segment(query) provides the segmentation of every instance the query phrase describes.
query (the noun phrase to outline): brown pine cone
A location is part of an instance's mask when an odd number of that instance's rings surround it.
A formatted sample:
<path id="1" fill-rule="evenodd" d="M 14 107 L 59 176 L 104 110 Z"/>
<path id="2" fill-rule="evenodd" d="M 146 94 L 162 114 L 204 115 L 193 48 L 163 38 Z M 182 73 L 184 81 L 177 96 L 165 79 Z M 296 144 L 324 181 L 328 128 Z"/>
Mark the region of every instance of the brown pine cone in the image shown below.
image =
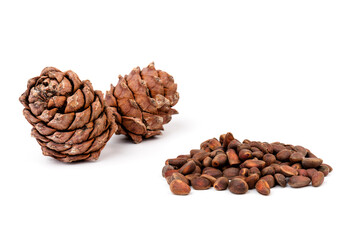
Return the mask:
<path id="1" fill-rule="evenodd" d="M 116 130 L 117 126 L 111 109 L 106 107 L 103 99 L 103 95 L 101 91 L 94 91 L 92 85 L 89 80 L 81 81 L 74 71 L 63 72 L 53 67 L 47 67 L 41 72 L 40 76 L 32 78 L 28 82 L 27 90 L 22 94 L 19 100 L 24 106 L 23 114 L 28 121 L 33 127 L 32 131 L 32 135 L 41 146 L 44 155 L 53 157 L 63 162 L 70 162 L 82 160 L 97 160 L 106 143 Z"/>
<path id="2" fill-rule="evenodd" d="M 164 124 L 168 123 L 171 119 L 171 115 L 179 113 L 172 107 L 179 101 L 179 95 L 177 91 L 177 87 L 172 76 L 165 72 L 160 70 L 156 70 L 153 62 L 141 71 L 139 67 L 133 69 L 130 74 L 123 77 L 119 74 L 119 80 L 116 86 L 111 85 L 110 89 L 106 94 L 105 100 L 108 106 L 112 107 L 115 113 L 115 117 L 118 128 L 116 134 L 123 134 L 128 136 L 136 143 L 140 143 L 144 138 L 148 138 L 160 134 Z"/>

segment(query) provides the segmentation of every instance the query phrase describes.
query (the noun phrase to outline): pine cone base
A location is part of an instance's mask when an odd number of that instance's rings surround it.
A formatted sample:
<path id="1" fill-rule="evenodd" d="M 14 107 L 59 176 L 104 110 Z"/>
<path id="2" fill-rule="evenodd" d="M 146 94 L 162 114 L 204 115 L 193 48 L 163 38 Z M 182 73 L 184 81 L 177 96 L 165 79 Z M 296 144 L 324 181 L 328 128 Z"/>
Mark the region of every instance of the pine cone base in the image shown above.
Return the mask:
<path id="1" fill-rule="evenodd" d="M 27 90 L 21 95 L 20 100 L 24 107 L 23 114 L 29 123 L 33 126 L 31 134 L 37 141 L 41 147 L 44 155 L 52 157 L 63 162 L 71 162 L 83 160 L 95 160 L 99 158 L 100 153 L 117 128 L 112 110 L 106 107 L 103 96 L 102 91 L 94 91 L 89 80 L 81 81 L 77 75 L 72 71 L 63 72 L 53 67 L 47 67 L 41 72 L 40 76 L 30 79 L 28 82 Z"/>

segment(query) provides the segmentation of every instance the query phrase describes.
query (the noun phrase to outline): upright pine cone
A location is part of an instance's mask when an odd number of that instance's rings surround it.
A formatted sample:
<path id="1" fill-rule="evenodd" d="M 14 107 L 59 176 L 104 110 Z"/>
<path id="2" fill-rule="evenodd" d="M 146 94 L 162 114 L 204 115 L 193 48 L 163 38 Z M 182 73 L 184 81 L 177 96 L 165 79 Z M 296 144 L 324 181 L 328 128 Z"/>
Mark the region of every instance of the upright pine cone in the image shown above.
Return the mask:
<path id="1" fill-rule="evenodd" d="M 72 71 L 63 72 L 53 67 L 47 67 L 41 72 L 40 76 L 32 78 L 28 82 L 27 90 L 20 96 L 20 101 L 24 106 L 23 114 L 29 123 L 33 126 L 32 135 L 41 146 L 44 155 L 53 157 L 63 162 L 70 162 L 82 160 L 96 160 L 99 156 L 106 143 L 116 130 L 117 127 L 111 109 L 105 107 L 102 91 L 94 91 L 89 80 L 81 81 L 77 75 Z"/>
<path id="2" fill-rule="evenodd" d="M 119 80 L 116 86 L 111 85 L 110 89 L 106 94 L 105 100 L 108 106 L 112 107 L 115 111 L 115 117 L 118 128 L 116 134 L 124 134 L 130 137 L 136 143 L 140 143 L 144 138 L 148 138 L 160 134 L 164 124 L 168 123 L 171 119 L 171 115 L 179 113 L 172 107 L 178 102 L 179 96 L 177 91 L 177 87 L 172 76 L 165 72 L 160 70 L 156 70 L 153 62 L 141 71 L 139 67 L 133 69 L 130 74 L 123 77 L 119 74 Z"/>

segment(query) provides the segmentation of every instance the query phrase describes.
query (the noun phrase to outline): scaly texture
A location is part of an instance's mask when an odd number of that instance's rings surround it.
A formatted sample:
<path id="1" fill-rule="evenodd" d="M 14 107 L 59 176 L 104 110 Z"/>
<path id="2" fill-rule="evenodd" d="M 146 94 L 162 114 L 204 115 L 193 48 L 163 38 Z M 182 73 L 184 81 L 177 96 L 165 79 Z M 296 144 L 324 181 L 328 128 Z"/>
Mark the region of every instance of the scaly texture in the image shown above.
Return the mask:
<path id="1" fill-rule="evenodd" d="M 165 72 L 160 70 L 156 70 L 153 63 L 152 63 L 142 70 L 138 67 L 133 69 L 130 74 L 123 77 L 119 74 L 119 80 L 116 86 L 111 85 L 110 89 L 106 94 L 105 100 L 108 106 L 112 107 L 115 113 L 116 123 L 119 125 L 116 134 L 123 134 L 129 136 L 135 143 L 139 143 L 145 138 L 149 138 L 153 136 L 161 134 L 161 130 L 163 130 L 163 125 L 171 121 L 171 115 L 179 113 L 172 107 L 179 101 L 179 95 L 177 91 L 177 87 L 172 76 Z"/>
<path id="2" fill-rule="evenodd" d="M 40 76 L 32 78 L 28 81 L 27 90 L 21 95 L 20 100 L 24 107 L 23 113 L 28 122 L 33 126 L 32 131 L 32 136 L 36 138 L 42 149 L 44 155 L 53 157 L 63 162 L 70 162 L 82 160 L 97 160 L 101 151 L 105 146 L 107 142 L 116 130 L 117 126 L 111 109 L 107 108 L 103 99 L 103 95 L 101 91 L 94 91 L 89 80 L 81 81 L 77 75 L 72 71 L 63 72 L 53 67 L 47 67 L 41 72 Z"/>

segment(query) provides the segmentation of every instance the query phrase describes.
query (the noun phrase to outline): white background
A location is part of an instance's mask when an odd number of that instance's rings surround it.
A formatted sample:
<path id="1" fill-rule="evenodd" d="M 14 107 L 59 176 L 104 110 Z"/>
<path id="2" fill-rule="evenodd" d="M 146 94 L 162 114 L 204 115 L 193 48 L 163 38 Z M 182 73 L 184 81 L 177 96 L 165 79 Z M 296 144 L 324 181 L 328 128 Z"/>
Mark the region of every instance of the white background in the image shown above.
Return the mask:
<path id="1" fill-rule="evenodd" d="M 358 1 L 169 1 L 0 1 L 1 121 L 0 196 L 0 239 L 183 239 L 255 239 L 358 238 L 359 199 L 359 122 L 360 6 Z M 62 70 L 73 70 L 83 79 L 90 79 L 95 89 L 106 91 L 111 83 L 116 84 L 118 74 L 127 74 L 136 66 L 144 67 L 154 60 L 156 67 L 173 75 L 178 85 L 180 100 L 175 108 L 180 112 L 165 128 L 163 135 L 136 145 L 121 136 L 114 136 L 103 151 L 98 161 L 65 164 L 44 156 L 34 138 L 29 137 L 31 128 L 22 115 L 22 106 L 18 100 L 29 78 L 39 75 L 43 67 L 54 66 Z M 174 196 L 160 173 L 166 159 L 187 153 L 208 138 L 216 137 L 230 130 L 238 140 L 278 141 L 306 146 L 334 168 L 321 187 L 297 189 L 274 187 L 266 198 L 253 190 L 244 195 L 233 195 L 229 191 L 217 192 L 213 189 L 205 191 L 192 191 L 189 196 Z"/>

